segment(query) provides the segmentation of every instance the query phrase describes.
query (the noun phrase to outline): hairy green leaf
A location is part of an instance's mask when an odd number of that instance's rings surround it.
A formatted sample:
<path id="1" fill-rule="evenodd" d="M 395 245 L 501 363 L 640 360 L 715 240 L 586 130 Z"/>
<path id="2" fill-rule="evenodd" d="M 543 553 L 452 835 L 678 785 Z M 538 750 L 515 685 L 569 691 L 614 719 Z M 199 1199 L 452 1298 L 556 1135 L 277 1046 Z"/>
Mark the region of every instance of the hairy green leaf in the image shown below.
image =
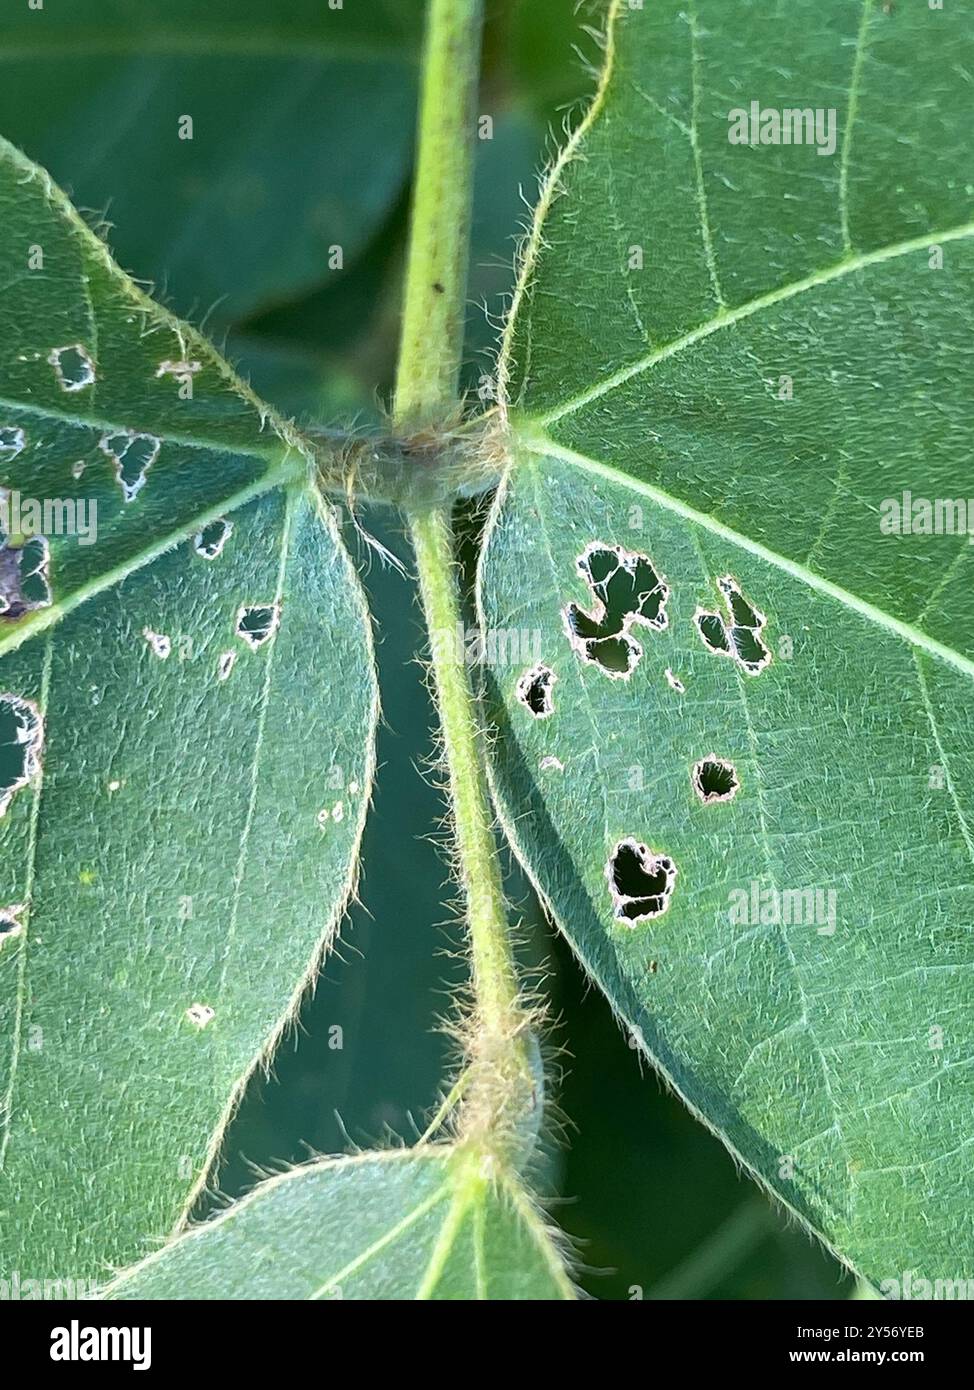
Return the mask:
<path id="1" fill-rule="evenodd" d="M 630 1029 L 686 1100 L 756 1174 L 868 1279 L 967 1277 L 973 1236 L 970 1017 L 974 626 L 967 522 L 891 535 L 892 500 L 964 498 L 972 439 L 965 406 L 974 375 L 968 321 L 974 271 L 968 132 L 974 112 L 974 32 L 960 9 L 870 3 L 764 5 L 661 0 L 640 10 L 615 4 L 605 80 L 593 111 L 553 173 L 530 244 L 505 364 L 513 458 L 509 481 L 495 509 L 479 582 L 484 628 L 525 654 L 519 667 L 494 667 L 489 700 L 499 729 L 493 777 L 507 831 L 557 920 Z M 760 143 L 767 112 L 811 111 L 802 143 Z M 755 102 L 762 115 L 753 145 L 728 138 Z"/>
<path id="2" fill-rule="evenodd" d="M 471 1153 L 440 1146 L 321 1161 L 267 1181 L 217 1219 L 197 1227 L 120 1277 L 106 1291 L 107 1298 L 148 1299 L 563 1300 L 575 1295 L 544 1221 L 517 1183 L 505 1174 L 489 1176 Z"/>
<path id="3" fill-rule="evenodd" d="M 346 267 L 372 236 L 405 183 L 412 144 L 416 35 L 421 9 L 411 0 L 333 7 L 319 0 L 209 0 L 203 10 L 195 0 L 108 0 L 92 5 L 5 6 L 0 28 L 0 129 L 67 185 L 76 203 L 109 215 L 118 259 L 131 272 L 157 281 L 184 313 L 214 312 L 220 321 L 234 320 L 266 303 L 313 287 L 337 271 L 336 246 Z"/>
<path id="4" fill-rule="evenodd" d="M 0 1112 L 0 1268 L 29 1277 L 97 1277 L 146 1253 L 192 1203 L 244 1078 L 273 1045 L 332 936 L 349 891 L 370 786 L 376 703 L 368 622 L 358 582 L 329 511 L 309 490 L 302 442 L 248 394 L 203 339 L 152 305 L 120 272 L 44 173 L 5 143 L 0 146 L 0 303 L 0 466 L 5 533 L 0 539 Z M 45 537 L 27 535 L 30 505 L 39 504 Z"/>

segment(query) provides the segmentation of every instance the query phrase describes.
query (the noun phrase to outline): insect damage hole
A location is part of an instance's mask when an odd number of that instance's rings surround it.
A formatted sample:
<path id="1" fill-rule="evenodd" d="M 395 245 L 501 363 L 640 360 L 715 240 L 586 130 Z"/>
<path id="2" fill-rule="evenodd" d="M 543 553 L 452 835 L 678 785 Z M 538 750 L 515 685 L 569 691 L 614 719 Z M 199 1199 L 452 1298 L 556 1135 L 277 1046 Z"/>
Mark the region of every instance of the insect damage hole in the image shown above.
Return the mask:
<path id="1" fill-rule="evenodd" d="M 91 386 L 95 382 L 96 374 L 93 361 L 86 348 L 80 342 L 70 345 L 54 348 L 48 356 L 47 361 L 53 366 L 60 388 L 67 392 L 76 392 Z"/>
<path id="2" fill-rule="evenodd" d="M 548 718 L 554 711 L 553 686 L 557 679 L 556 673 L 543 663 L 539 663 L 524 673 L 517 682 L 516 696 L 535 718 Z"/>
<path id="3" fill-rule="evenodd" d="M 691 772 L 691 782 L 696 793 L 704 804 L 732 800 L 741 786 L 734 764 L 728 760 L 712 754 L 695 762 Z"/>
<path id="4" fill-rule="evenodd" d="M 0 695 L 0 817 L 4 816 L 17 792 L 28 785 L 40 767 L 40 757 L 43 744 L 43 719 L 37 706 L 32 701 L 8 693 Z"/>
<path id="5" fill-rule="evenodd" d="M 0 455 L 9 460 L 17 456 L 26 447 L 26 438 L 24 430 L 20 427 L 12 426 L 0 426 Z"/>
<path id="6" fill-rule="evenodd" d="M 132 431 L 121 431 L 103 436 L 99 443 L 99 449 L 113 462 L 117 482 L 122 490 L 124 502 L 130 503 L 143 487 L 149 470 L 159 454 L 161 443 L 157 437 Z"/>
<path id="7" fill-rule="evenodd" d="M 222 682 L 228 678 L 236 661 L 237 653 L 231 649 L 220 654 L 218 661 L 217 674 L 217 679 Z"/>
<path id="8" fill-rule="evenodd" d="M 46 536 L 30 536 L 19 546 L 8 546 L 0 523 L 0 617 L 14 620 L 31 611 L 50 606 L 52 599 L 49 577 L 50 553 Z M 3 502 L 3 489 L 0 489 L 0 502 Z"/>
<path id="9" fill-rule="evenodd" d="M 235 631 L 237 636 L 253 649 L 257 649 L 272 637 L 278 625 L 280 616 L 280 607 L 277 603 L 266 605 L 242 605 L 238 612 Z"/>
<path id="10" fill-rule="evenodd" d="M 737 582 L 730 576 L 723 576 L 716 581 L 726 604 L 727 617 L 697 607 L 693 620 L 705 645 L 715 654 L 728 656 L 749 675 L 756 675 L 770 663 L 772 656 L 760 635 L 767 622 L 766 616 L 746 599 Z"/>
<path id="11" fill-rule="evenodd" d="M 0 949 L 7 942 L 21 935 L 25 929 L 21 917 L 25 910 L 25 904 L 17 904 L 7 907 L 0 908 Z"/>
<path id="12" fill-rule="evenodd" d="M 156 632 L 147 627 L 142 630 L 142 635 L 153 654 L 161 660 L 165 660 L 170 656 L 172 649 L 172 641 L 168 635 Z"/>
<path id="13" fill-rule="evenodd" d="M 668 666 L 665 671 L 665 678 L 669 686 L 677 692 L 681 694 L 685 693 L 685 686 L 681 680 L 677 677 Z"/>
<path id="14" fill-rule="evenodd" d="M 193 1025 L 202 1030 L 215 1018 L 215 1011 L 211 1006 L 199 1003 L 195 1003 L 185 1010 L 185 1016 Z"/>
<path id="15" fill-rule="evenodd" d="M 601 542 L 590 542 L 576 562 L 580 574 L 592 592 L 594 603 L 590 611 L 570 602 L 563 610 L 564 627 L 572 647 L 584 662 L 597 665 L 610 678 L 627 679 L 641 658 L 642 647 L 631 634 L 632 626 L 637 623 L 656 631 L 663 631 L 669 623 L 665 607 L 671 591 L 648 556 Z"/>
<path id="16" fill-rule="evenodd" d="M 658 853 L 634 838 L 629 837 L 617 843 L 608 860 L 605 871 L 612 901 L 614 918 L 628 926 L 663 915 L 669 907 L 678 871 L 674 862 L 668 855 Z"/>
<path id="17" fill-rule="evenodd" d="M 220 555 L 233 530 L 232 523 L 220 517 L 203 527 L 195 536 L 193 543 L 195 552 L 206 560 L 213 560 Z"/>

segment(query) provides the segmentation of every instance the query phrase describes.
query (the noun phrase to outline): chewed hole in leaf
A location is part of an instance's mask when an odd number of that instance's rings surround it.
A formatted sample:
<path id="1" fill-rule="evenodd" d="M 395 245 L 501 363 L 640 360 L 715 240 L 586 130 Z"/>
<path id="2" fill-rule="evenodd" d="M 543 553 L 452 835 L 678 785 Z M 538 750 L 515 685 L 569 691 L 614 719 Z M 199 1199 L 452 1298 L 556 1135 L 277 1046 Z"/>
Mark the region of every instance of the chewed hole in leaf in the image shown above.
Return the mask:
<path id="1" fill-rule="evenodd" d="M 172 650 L 172 641 L 168 635 L 156 632 L 147 627 L 141 633 L 153 654 L 160 659 L 164 660 L 168 658 Z"/>
<path id="2" fill-rule="evenodd" d="M 238 612 L 235 631 L 237 636 L 253 649 L 259 648 L 272 637 L 278 625 L 280 614 L 279 604 L 242 605 Z"/>
<path id="3" fill-rule="evenodd" d="M 206 560 L 212 560 L 220 555 L 227 541 L 232 533 L 232 523 L 220 517 L 205 526 L 195 535 L 193 544 L 196 553 Z"/>
<path id="4" fill-rule="evenodd" d="M 592 640 L 586 644 L 587 658 L 601 667 L 604 673 L 612 678 L 627 678 L 638 663 L 642 652 L 641 646 L 630 637 L 623 636 Z"/>
<path id="5" fill-rule="evenodd" d="M 195 1003 L 186 1010 L 186 1017 L 196 1028 L 203 1029 L 215 1018 L 215 1011 L 210 1005 Z"/>
<path id="6" fill-rule="evenodd" d="M 763 626 L 765 619 L 744 597 L 737 584 L 731 577 L 726 576 L 718 580 L 718 586 L 724 596 L 734 626 L 755 629 Z"/>
<path id="7" fill-rule="evenodd" d="M 671 669 L 667 667 L 665 671 L 665 678 L 669 686 L 677 692 L 681 694 L 685 693 L 685 686 L 681 680 L 675 675 Z"/>
<path id="8" fill-rule="evenodd" d="M 517 697 L 535 718 L 546 718 L 554 712 L 553 691 L 552 687 L 557 679 L 555 672 L 547 666 L 539 663 L 524 673 L 518 681 L 516 691 Z"/>
<path id="9" fill-rule="evenodd" d="M 563 611 L 565 631 L 574 650 L 586 662 L 597 665 L 611 678 L 627 678 L 642 656 L 642 647 L 631 635 L 632 624 L 638 623 L 659 632 L 668 625 L 666 606 L 670 590 L 648 556 L 616 546 L 592 541 L 578 558 L 576 567 L 592 592 L 594 602 L 590 610 L 570 602 Z"/>
<path id="10" fill-rule="evenodd" d="M 148 471 L 157 458 L 161 445 L 160 440 L 154 436 L 127 431 L 104 435 L 98 446 L 114 465 L 116 478 L 122 490 L 125 503 L 131 502 L 145 484 Z"/>
<path id="11" fill-rule="evenodd" d="M 746 599 L 736 581 L 731 576 L 724 576 L 717 581 L 727 612 L 727 617 L 698 608 L 693 619 L 706 646 L 714 653 L 731 657 L 748 675 L 756 675 L 771 662 L 771 653 L 762 640 L 760 634 L 767 621 L 766 617 Z"/>
<path id="12" fill-rule="evenodd" d="M 62 390 L 69 392 L 80 391 L 92 385 L 96 378 L 95 368 L 91 356 L 83 345 L 78 343 L 54 348 L 50 353 L 47 360 L 54 368 L 58 383 Z"/>
<path id="13" fill-rule="evenodd" d="M 34 536 L 25 541 L 19 552 L 20 563 L 21 596 L 25 609 L 32 609 L 49 606 L 52 600 L 48 579 L 49 571 L 49 542 L 45 536 Z"/>
<path id="14" fill-rule="evenodd" d="M 23 923 L 20 918 L 25 909 L 23 903 L 11 906 L 0 908 L 0 950 L 6 942 L 15 938 L 23 933 Z"/>
<path id="15" fill-rule="evenodd" d="M 52 598 L 49 580 L 49 542 L 45 536 L 30 536 L 19 546 L 5 545 L 0 531 L 0 617 L 10 620 L 17 619 L 27 612 L 50 606 Z"/>
<path id="16" fill-rule="evenodd" d="M 9 693 L 0 694 L 0 817 L 5 815 L 15 795 L 30 782 L 40 767 L 40 759 L 43 743 L 43 719 L 36 705 L 31 701 Z"/>
<path id="17" fill-rule="evenodd" d="M 1 426 L 0 431 L 0 455 L 7 459 L 15 457 L 22 451 L 26 444 L 26 438 L 24 430 L 20 427 L 14 426 Z"/>
<path id="18" fill-rule="evenodd" d="M 698 610 L 694 616 L 694 620 L 704 642 L 710 650 L 716 653 L 729 655 L 731 650 L 730 643 L 722 620 L 718 614 Z"/>
<path id="19" fill-rule="evenodd" d="M 605 870 L 612 902 L 614 919 L 629 926 L 660 916 L 668 910 L 677 875 L 677 867 L 668 855 L 658 853 L 645 844 L 630 837 L 620 841 L 612 851 Z"/>
<path id="20" fill-rule="evenodd" d="M 225 681 L 229 676 L 236 661 L 237 653 L 231 649 L 220 654 L 218 661 L 217 674 L 218 681 Z"/>
<path id="21" fill-rule="evenodd" d="M 705 804 L 733 799 L 740 787 L 740 782 L 734 764 L 727 760 L 712 754 L 695 762 L 691 774 L 691 782 L 696 793 Z"/>

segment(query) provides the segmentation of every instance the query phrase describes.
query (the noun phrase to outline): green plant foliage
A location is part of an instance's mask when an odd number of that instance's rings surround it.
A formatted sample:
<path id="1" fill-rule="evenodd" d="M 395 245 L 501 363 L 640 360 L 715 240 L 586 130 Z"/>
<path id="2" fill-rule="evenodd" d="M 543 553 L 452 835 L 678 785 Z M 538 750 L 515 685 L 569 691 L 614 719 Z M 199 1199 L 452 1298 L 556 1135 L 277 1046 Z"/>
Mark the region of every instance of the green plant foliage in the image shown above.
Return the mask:
<path id="1" fill-rule="evenodd" d="M 574 1296 L 546 1227 L 520 1188 L 484 1173 L 470 1154 L 440 1146 L 423 1146 L 416 1149 L 319 1162 L 267 1181 L 221 1217 L 198 1227 L 122 1277 L 105 1291 L 110 1299 L 312 1299 L 560 1300 Z"/>
<path id="2" fill-rule="evenodd" d="M 0 1147 L 3 1266 L 38 1276 L 59 1269 L 85 1279 L 140 1256 L 173 1227 L 204 1177 L 238 1090 L 281 1033 L 334 930 L 352 884 L 371 776 L 376 702 L 368 622 L 358 583 L 329 510 L 309 489 L 303 443 L 247 393 L 206 343 L 142 297 L 39 169 L 5 144 L 0 148 L 3 308 L 0 480 L 10 509 L 52 497 L 90 524 L 89 533 L 47 536 L 29 577 L 23 556 L 32 540 L 11 530 L 0 550 L 0 922 Z M 32 245 L 42 251 L 42 265 L 28 269 Z"/>
<path id="3" fill-rule="evenodd" d="M 958 5 L 732 0 L 350 0 L 58 2 L 0 18 L 0 164 L 0 1038 L 0 1277 L 85 1279 L 110 1299 L 512 1299 L 873 1296 L 889 1279 L 965 1280 L 972 1246 L 969 883 L 974 852 L 969 415 L 974 32 Z M 199 332 L 147 297 L 119 263 L 189 315 L 225 330 L 236 369 Z M 517 259 L 514 244 L 542 164 L 541 197 Z M 327 957 L 352 899 L 349 958 Z M 769 1194 L 824 1242 L 786 1230 Z M 364 828 L 373 795 L 381 675 L 378 812 Z M 648 1057 L 673 1094 L 636 1075 Z"/>
<path id="4" fill-rule="evenodd" d="M 787 42 L 799 70 L 782 68 L 779 26 L 756 6 L 662 3 L 616 13 L 601 96 L 543 199 L 507 350 L 513 468 L 492 520 L 480 584 L 484 628 L 541 633 L 554 711 L 538 718 L 518 696 L 519 670 L 492 680 L 491 709 L 499 731 L 493 774 L 507 832 L 561 927 L 634 1035 L 693 1108 L 764 1181 L 848 1261 L 875 1282 L 911 1267 L 929 1278 L 957 1276 L 971 1249 L 967 887 L 973 854 L 969 755 L 974 638 L 968 536 L 884 536 L 884 500 L 909 489 L 928 498 L 964 495 L 969 437 L 941 384 L 970 372 L 971 194 L 964 178 L 973 36 L 961 13 L 868 4 L 790 5 Z M 835 115 L 835 144 L 734 144 L 728 137 L 732 109 L 791 107 L 801 102 Z M 913 98 L 920 81 L 949 122 Z"/>

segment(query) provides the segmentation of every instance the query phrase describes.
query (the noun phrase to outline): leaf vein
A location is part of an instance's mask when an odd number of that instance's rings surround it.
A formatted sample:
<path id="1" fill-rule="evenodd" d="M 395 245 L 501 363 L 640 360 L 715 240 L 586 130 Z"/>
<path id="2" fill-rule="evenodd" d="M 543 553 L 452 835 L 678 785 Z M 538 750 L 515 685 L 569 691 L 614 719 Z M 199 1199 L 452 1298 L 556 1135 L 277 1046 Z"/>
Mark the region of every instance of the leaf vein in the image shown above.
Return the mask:
<path id="1" fill-rule="evenodd" d="M 858 101 L 862 71 L 867 45 L 867 37 L 872 10 L 872 0 L 863 0 L 860 22 L 853 61 L 846 117 L 846 128 L 844 134 L 840 161 L 839 182 L 839 199 L 841 230 L 844 249 L 848 255 L 853 249 L 850 235 L 848 201 L 848 187 L 853 131 L 858 111 Z"/>
<path id="2" fill-rule="evenodd" d="M 660 362 L 676 355 L 718 331 L 732 326 L 766 309 L 870 267 L 950 241 L 965 239 L 974 235 L 974 221 L 844 258 L 825 268 L 772 290 L 712 318 L 681 335 L 657 350 L 619 369 L 552 409 L 538 415 L 525 414 L 526 423 L 536 428 L 543 428 L 577 411 Z"/>
<path id="3" fill-rule="evenodd" d="M 218 990 L 221 1001 L 224 991 L 230 954 L 235 941 L 243 883 L 246 870 L 250 838 L 254 821 L 259 790 L 259 777 L 279 634 L 279 630 L 272 636 L 267 654 L 250 773 L 250 787 L 246 815 L 240 839 L 234 877 L 232 902 Z M 274 603 L 279 613 L 285 582 L 294 510 L 297 504 L 297 494 L 292 493 L 287 497 L 281 535 L 281 547 L 274 599 Z"/>
<path id="4" fill-rule="evenodd" d="M 868 620 L 887 629 L 906 642 L 927 652 L 969 676 L 974 677 L 974 661 L 919 629 L 897 618 L 802 565 L 731 528 L 713 516 L 699 511 L 653 484 L 634 478 L 612 466 L 563 446 L 542 435 L 523 433 L 519 441 L 531 453 L 558 459 L 591 471 L 646 496 L 668 510 L 784 572 L 811 589 L 833 599 Z"/>

